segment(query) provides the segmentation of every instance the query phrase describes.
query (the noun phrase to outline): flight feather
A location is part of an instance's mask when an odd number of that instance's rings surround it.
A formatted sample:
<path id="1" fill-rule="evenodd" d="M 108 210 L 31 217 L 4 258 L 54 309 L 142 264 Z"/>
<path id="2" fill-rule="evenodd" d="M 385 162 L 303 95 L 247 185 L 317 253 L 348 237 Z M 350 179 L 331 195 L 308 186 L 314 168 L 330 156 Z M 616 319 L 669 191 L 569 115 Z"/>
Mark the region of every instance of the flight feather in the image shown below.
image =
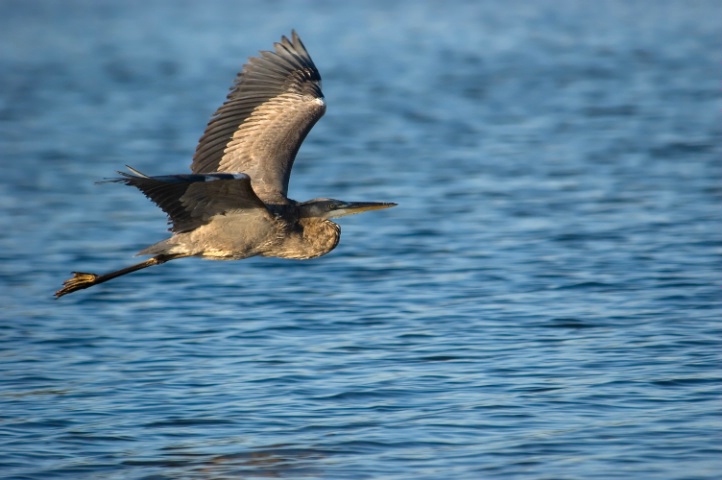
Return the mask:
<path id="1" fill-rule="evenodd" d="M 250 59 L 238 76 L 225 102 L 214 114 L 198 144 L 191 167 L 192 173 L 229 172 L 242 172 L 250 176 L 253 188 L 260 198 L 268 203 L 286 203 L 289 177 L 298 149 L 310 130 L 325 112 L 320 75 L 311 58 L 300 39 L 294 30 L 290 40 L 284 36 L 281 41 L 274 44 L 274 51 L 263 51 L 257 56 Z"/>

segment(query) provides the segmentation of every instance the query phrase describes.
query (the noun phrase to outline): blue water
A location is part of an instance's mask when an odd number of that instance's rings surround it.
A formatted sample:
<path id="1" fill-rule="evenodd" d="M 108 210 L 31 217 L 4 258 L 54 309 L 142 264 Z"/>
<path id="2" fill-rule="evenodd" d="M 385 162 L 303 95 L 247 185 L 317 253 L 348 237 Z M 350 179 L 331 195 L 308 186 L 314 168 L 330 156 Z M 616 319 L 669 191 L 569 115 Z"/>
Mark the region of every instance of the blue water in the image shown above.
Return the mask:
<path id="1" fill-rule="evenodd" d="M 0 477 L 10 479 L 481 479 L 717 479 L 722 471 L 722 326 L 722 175 L 719 2 L 711 1 L 579 1 L 340 2 L 136 1 L 124 2 L 9 0 L 0 3 L 0 389 Z M 329 109 L 301 150 L 290 186 L 293 199 L 320 197 L 399 202 L 396 208 L 342 219 L 342 244 L 329 255 L 307 263 L 259 258 L 238 262 L 176 260 L 54 301 L 52 294 L 72 270 L 106 272 L 131 264 L 135 251 L 166 237 L 164 214 L 131 187 L 94 183 L 128 164 L 151 174 L 186 173 L 198 137 L 244 61 L 296 27 L 322 73 Z"/>

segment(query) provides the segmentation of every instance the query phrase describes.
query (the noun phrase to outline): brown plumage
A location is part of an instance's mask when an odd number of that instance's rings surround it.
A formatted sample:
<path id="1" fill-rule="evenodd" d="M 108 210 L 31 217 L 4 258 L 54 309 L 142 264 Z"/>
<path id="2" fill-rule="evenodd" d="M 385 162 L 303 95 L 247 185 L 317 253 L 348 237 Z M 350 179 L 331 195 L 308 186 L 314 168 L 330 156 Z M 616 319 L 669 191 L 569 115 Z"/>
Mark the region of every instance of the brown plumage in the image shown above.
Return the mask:
<path id="1" fill-rule="evenodd" d="M 199 142 L 191 166 L 191 174 L 147 176 L 133 169 L 113 181 L 135 186 L 162 209 L 169 217 L 171 237 L 141 250 L 140 255 L 153 255 L 149 260 L 104 275 L 76 272 L 55 295 L 59 297 L 138 270 L 179 258 L 192 256 L 220 260 L 236 260 L 258 255 L 294 259 L 307 259 L 324 255 L 335 248 L 340 238 L 340 227 L 329 219 L 370 210 L 388 208 L 396 204 L 373 202 L 347 202 L 331 199 L 318 199 L 300 203 L 287 198 L 289 177 L 298 149 L 312 127 L 325 112 L 320 75 L 299 37 L 294 30 L 290 40 L 285 37 L 274 45 L 274 52 L 265 51 L 250 59 L 238 76 L 224 104 L 215 112 Z"/>

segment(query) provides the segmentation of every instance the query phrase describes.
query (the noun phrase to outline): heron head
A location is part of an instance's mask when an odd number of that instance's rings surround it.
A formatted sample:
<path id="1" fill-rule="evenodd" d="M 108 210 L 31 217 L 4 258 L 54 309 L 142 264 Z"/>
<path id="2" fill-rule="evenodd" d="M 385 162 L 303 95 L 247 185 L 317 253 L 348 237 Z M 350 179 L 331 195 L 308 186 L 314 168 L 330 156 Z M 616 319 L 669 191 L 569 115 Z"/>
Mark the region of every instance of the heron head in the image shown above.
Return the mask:
<path id="1" fill-rule="evenodd" d="M 332 199 L 320 198 L 301 203 L 300 206 L 301 218 L 310 217 L 327 219 L 340 217 L 364 212 L 364 211 L 384 209 L 396 206 L 396 203 L 376 202 L 349 202 Z"/>

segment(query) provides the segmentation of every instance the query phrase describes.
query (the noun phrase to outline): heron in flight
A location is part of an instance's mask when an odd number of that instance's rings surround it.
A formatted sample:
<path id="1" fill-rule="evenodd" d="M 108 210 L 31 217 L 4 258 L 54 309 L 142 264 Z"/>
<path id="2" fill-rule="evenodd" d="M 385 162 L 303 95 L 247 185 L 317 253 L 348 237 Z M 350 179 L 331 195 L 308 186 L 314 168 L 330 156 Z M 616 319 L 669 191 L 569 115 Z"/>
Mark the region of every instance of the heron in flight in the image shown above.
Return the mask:
<path id="1" fill-rule="evenodd" d="M 168 215 L 172 236 L 140 251 L 138 255 L 152 255 L 149 259 L 134 265 L 101 275 L 76 271 L 55 294 L 56 298 L 126 274 L 183 257 L 198 257 L 217 260 L 238 260 L 258 255 L 303 260 L 325 255 L 335 248 L 340 238 L 340 227 L 329 219 L 366 211 L 393 207 L 395 203 L 353 202 L 324 198 L 298 202 L 287 197 L 289 179 L 294 160 L 301 144 L 310 130 L 325 112 L 326 106 L 322 92 L 320 75 L 298 35 L 293 30 L 290 41 L 285 35 L 274 46 L 274 51 L 262 51 L 259 56 L 251 58 L 238 75 L 226 100 L 213 115 L 198 143 L 192 162 L 190 174 L 147 176 L 128 166 L 130 173 L 119 172 L 120 178 L 109 180 L 136 187 Z"/>

